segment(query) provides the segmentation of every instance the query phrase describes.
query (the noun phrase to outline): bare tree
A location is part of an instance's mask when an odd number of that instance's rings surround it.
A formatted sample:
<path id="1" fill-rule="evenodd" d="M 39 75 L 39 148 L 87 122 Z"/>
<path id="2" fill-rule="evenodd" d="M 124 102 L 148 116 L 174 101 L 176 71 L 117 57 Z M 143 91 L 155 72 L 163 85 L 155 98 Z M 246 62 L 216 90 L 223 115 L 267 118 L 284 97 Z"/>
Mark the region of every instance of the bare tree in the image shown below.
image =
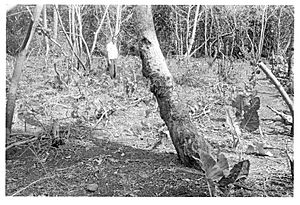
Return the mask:
<path id="1" fill-rule="evenodd" d="M 72 36 L 68 35 L 64 27 L 61 17 L 59 13 L 58 6 L 55 6 L 55 8 L 58 18 L 60 24 L 64 34 L 70 47 L 72 51 L 72 53 L 77 59 L 79 63 L 83 68 L 85 71 L 86 69 L 86 68 L 80 57 L 78 55 L 73 45 L 72 40 Z M 70 24 L 69 26 L 71 26 Z"/>
<path id="2" fill-rule="evenodd" d="M 122 8 L 121 10 L 122 5 L 117 5 L 116 17 L 116 21 L 115 28 L 114 36 L 117 36 L 118 35 L 120 31 L 121 21 L 121 16 Z"/>
<path id="3" fill-rule="evenodd" d="M 204 41 L 205 56 L 208 56 L 207 43 L 207 32 L 208 18 L 208 9 L 205 8 L 205 12 L 204 27 L 204 37 L 205 43 Z"/>
<path id="4" fill-rule="evenodd" d="M 49 29 L 48 28 L 47 21 L 47 5 L 44 5 L 43 12 L 43 25 L 45 30 Z M 45 40 L 46 47 L 45 58 L 46 63 L 47 61 L 47 60 L 49 52 L 49 40 L 47 36 L 46 35 L 44 36 Z"/>
<path id="5" fill-rule="evenodd" d="M 53 38 L 56 42 L 57 39 L 58 29 L 58 19 L 57 12 L 55 12 L 55 8 L 53 8 Z"/>
<path id="6" fill-rule="evenodd" d="M 106 16 L 107 16 L 109 6 L 108 4 L 105 8 L 105 11 L 102 18 L 100 23 L 94 35 L 93 43 L 91 48 L 90 53 L 92 55 L 96 46 L 96 42 L 97 42 L 98 35 L 100 32 Z"/>
<path id="7" fill-rule="evenodd" d="M 36 28 L 38 24 L 39 18 L 42 11 L 43 7 L 42 5 L 37 5 L 35 8 L 33 15 L 33 21 L 31 21 L 30 25 L 27 32 L 26 36 L 20 49 L 14 66 L 14 69 L 11 82 L 11 85 L 7 95 L 6 110 L 6 137 L 10 136 L 11 131 L 12 123 L 17 95 L 16 96 L 17 92 L 21 75 L 22 75 L 22 72 L 28 51 L 29 46 L 32 38 L 34 34 Z"/>
<path id="8" fill-rule="evenodd" d="M 199 15 L 200 5 L 197 5 L 196 8 L 194 17 L 193 28 L 191 38 L 188 39 L 188 45 L 186 55 L 187 59 L 188 58 L 190 57 L 190 53 L 195 40 L 196 28 L 197 30 L 198 16 L 202 16 L 201 15 L 201 14 Z M 189 34 L 189 31 L 188 32 Z"/>
<path id="9" fill-rule="evenodd" d="M 82 22 L 81 11 L 81 7 L 77 5 L 75 7 L 76 17 L 77 15 L 78 27 L 79 38 L 79 43 L 80 53 L 81 54 L 82 54 L 82 44 L 84 44 L 87 56 L 87 65 L 88 69 L 90 69 L 92 64 L 92 61 L 90 52 L 87 44 L 86 41 L 83 36 Z M 81 58 L 82 56 L 80 55 Z"/>
<path id="10" fill-rule="evenodd" d="M 189 45 L 187 44 L 189 44 L 189 40 L 190 26 L 190 15 L 193 5 L 189 5 L 188 8 L 188 10 L 186 20 L 186 37 L 185 41 L 186 45 L 186 49 L 187 49 Z"/>
<path id="11" fill-rule="evenodd" d="M 267 7 L 268 6 L 263 6 L 262 12 L 261 27 L 260 42 L 259 40 L 258 52 L 256 54 L 256 62 L 260 59 L 262 51 L 264 39 L 265 30 L 267 21 L 265 18 Z"/>

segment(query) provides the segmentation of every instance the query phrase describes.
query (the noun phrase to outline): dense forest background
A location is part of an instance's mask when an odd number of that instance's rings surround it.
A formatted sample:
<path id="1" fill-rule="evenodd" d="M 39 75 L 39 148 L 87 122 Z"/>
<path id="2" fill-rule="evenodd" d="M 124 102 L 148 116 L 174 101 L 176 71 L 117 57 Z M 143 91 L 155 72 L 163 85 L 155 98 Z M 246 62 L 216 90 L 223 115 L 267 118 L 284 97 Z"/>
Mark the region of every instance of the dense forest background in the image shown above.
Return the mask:
<path id="1" fill-rule="evenodd" d="M 262 6 L 258 5 L 252 6 L 233 5 L 221 6 L 192 6 L 158 5 L 152 7 L 156 32 L 163 53 L 166 57 L 177 55 L 188 55 L 195 57 L 213 56 L 217 49 L 227 56 L 249 59 L 256 58 L 259 51 L 259 44 L 262 43 L 261 52 L 261 57 L 267 58 L 271 58 L 272 54 L 284 56 L 289 52 L 293 46 L 294 26 L 294 7 L 281 5 Z M 137 40 L 137 30 L 135 27 L 135 20 L 132 16 L 132 10 L 134 6 L 127 5 L 120 8 L 116 6 L 94 5 L 78 5 L 74 6 L 60 5 L 58 9 L 61 21 L 62 22 L 58 22 L 56 13 L 53 5 L 48 5 L 45 20 L 50 37 L 57 36 L 59 43 L 66 43 L 65 37 L 62 32 L 62 25 L 68 33 L 76 49 L 82 49 L 83 53 L 87 53 L 87 50 L 91 50 L 97 29 L 101 28 L 97 33 L 97 40 L 96 44 L 91 55 L 102 56 L 105 51 L 105 45 L 108 38 L 114 34 L 118 34 L 118 42 L 121 55 L 133 53 L 137 50 L 136 44 Z M 11 55 L 15 55 L 24 38 L 31 19 L 31 15 L 24 6 L 19 6 L 14 9 L 9 11 L 7 15 L 6 33 L 7 39 L 7 53 Z M 46 48 L 45 41 L 42 41 L 43 35 L 36 35 L 31 46 L 34 55 L 42 54 Z M 53 28 L 58 26 L 58 31 Z"/>

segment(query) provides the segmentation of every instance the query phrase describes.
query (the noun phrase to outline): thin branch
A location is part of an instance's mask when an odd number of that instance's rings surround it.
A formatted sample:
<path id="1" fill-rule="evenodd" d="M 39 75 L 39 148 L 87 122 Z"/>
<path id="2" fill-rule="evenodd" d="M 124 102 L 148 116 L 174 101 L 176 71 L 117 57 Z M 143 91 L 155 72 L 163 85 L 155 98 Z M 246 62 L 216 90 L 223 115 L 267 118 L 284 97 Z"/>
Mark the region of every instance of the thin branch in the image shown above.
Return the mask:
<path id="1" fill-rule="evenodd" d="M 294 108 L 292 100 L 291 100 L 286 92 L 280 83 L 277 79 L 273 74 L 269 68 L 262 62 L 258 63 L 258 65 L 271 80 L 277 89 L 280 93 L 290 110 L 292 116 L 294 116 Z"/>
<path id="2" fill-rule="evenodd" d="M 60 48 L 64 56 L 67 57 L 67 54 L 65 53 L 63 48 L 59 43 L 49 36 L 48 37 L 50 41 L 51 41 Z"/>
<path id="3" fill-rule="evenodd" d="M 72 44 L 71 40 L 67 34 L 62 22 L 61 16 L 60 16 L 57 5 L 55 7 L 56 13 L 57 11 L 58 18 L 64 34 L 65 34 L 66 38 L 68 43 L 71 48 L 72 51 L 75 55 L 79 62 L 82 66 L 84 69 L 85 71 L 86 69 L 86 68 L 84 64 L 78 55 L 75 51 L 75 50 Z"/>
<path id="4" fill-rule="evenodd" d="M 194 50 L 191 54 L 190 52 L 190 56 L 189 54 L 190 57 L 194 55 L 195 51 L 196 52 L 204 46 L 206 42 L 207 43 L 210 39 L 209 37 L 205 42 L 203 42 L 200 46 L 195 49 Z"/>
<path id="5" fill-rule="evenodd" d="M 104 21 L 108 11 L 109 5 L 106 5 L 104 14 L 100 23 L 100 24 L 95 33 L 93 42 L 92 47 L 90 51 L 91 56 L 92 55 L 95 48 L 95 47 L 97 40 L 98 35 L 101 29 L 102 25 Z"/>
<path id="6" fill-rule="evenodd" d="M 38 137 L 34 137 L 34 138 L 22 141 L 19 141 L 11 144 L 6 147 L 6 151 L 7 150 L 15 146 L 20 146 L 18 145 L 26 144 L 26 143 L 34 141 L 38 139 Z"/>
<path id="7" fill-rule="evenodd" d="M 43 180 L 52 178 L 56 175 L 51 175 L 53 176 L 50 176 L 38 179 L 39 180 L 34 181 L 25 187 L 24 187 L 13 194 L 10 196 L 14 196 L 25 190 L 31 186 L 37 183 L 38 182 L 42 181 Z"/>
<path id="8" fill-rule="evenodd" d="M 272 111 L 277 115 L 281 117 L 283 121 L 286 125 L 293 125 L 293 120 L 292 116 L 284 114 L 283 112 L 280 112 L 268 105 L 267 104 L 267 108 L 268 108 Z"/>
<path id="9" fill-rule="evenodd" d="M 77 18 L 79 25 L 79 35 L 86 49 L 86 51 L 89 63 L 90 69 L 92 65 L 92 63 L 91 56 L 89 51 L 88 46 L 85 39 L 84 39 L 82 31 L 82 20 L 80 11 L 80 7 L 78 6 L 75 7 L 75 13 L 76 11 Z"/>

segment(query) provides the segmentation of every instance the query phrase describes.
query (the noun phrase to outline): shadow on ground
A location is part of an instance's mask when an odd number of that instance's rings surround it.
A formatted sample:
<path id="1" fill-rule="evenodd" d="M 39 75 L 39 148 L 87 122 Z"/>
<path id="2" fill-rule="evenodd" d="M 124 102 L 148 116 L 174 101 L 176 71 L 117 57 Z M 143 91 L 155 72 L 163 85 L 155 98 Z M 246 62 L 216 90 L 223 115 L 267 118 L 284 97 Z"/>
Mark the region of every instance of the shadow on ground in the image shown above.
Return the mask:
<path id="1" fill-rule="evenodd" d="M 202 175 L 197 175 L 182 171 L 183 167 L 175 154 L 159 153 L 134 148 L 106 140 L 96 139 L 91 139 L 92 146 L 75 146 L 74 142 L 70 141 L 57 149 L 55 148 L 48 149 L 44 159 L 37 156 L 43 156 L 43 154 L 37 154 L 28 146 L 21 149 L 12 148 L 6 152 L 6 196 L 25 196 L 197 196 L 199 197 L 208 196 L 208 191 L 206 183 Z"/>

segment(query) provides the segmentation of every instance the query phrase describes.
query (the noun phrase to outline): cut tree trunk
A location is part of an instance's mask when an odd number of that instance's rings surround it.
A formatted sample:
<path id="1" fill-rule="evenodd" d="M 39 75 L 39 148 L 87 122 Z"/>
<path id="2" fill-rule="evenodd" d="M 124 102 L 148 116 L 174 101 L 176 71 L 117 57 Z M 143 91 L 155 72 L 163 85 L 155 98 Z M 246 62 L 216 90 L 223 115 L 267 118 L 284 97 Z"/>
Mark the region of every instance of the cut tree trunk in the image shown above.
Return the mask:
<path id="1" fill-rule="evenodd" d="M 14 68 L 13 74 L 12 76 L 11 85 L 7 95 L 6 110 L 6 137 L 10 136 L 11 131 L 13 116 L 14 114 L 15 104 L 17 96 L 16 96 L 20 79 L 28 51 L 29 45 L 34 33 L 38 23 L 41 12 L 43 8 L 43 6 L 41 5 L 37 5 L 34 12 L 34 19 L 31 23 L 28 29 L 25 39 L 21 48 L 19 51 Z"/>
<path id="2" fill-rule="evenodd" d="M 160 111 L 160 115 L 168 128 L 174 146 L 177 152 L 179 159 L 187 166 L 202 170 L 203 165 L 201 162 L 200 156 L 204 153 L 210 154 L 210 147 L 202 134 L 198 132 L 196 128 L 190 120 L 187 106 L 182 103 L 174 89 L 174 83 L 172 75 L 169 71 L 161 50 L 156 36 L 153 22 L 153 18 L 151 10 L 151 6 L 145 6 L 141 5 L 136 7 L 135 11 L 139 32 L 139 45 L 140 55 L 142 62 L 142 71 L 144 76 L 149 79 L 151 83 L 151 92 L 156 96 Z"/>

